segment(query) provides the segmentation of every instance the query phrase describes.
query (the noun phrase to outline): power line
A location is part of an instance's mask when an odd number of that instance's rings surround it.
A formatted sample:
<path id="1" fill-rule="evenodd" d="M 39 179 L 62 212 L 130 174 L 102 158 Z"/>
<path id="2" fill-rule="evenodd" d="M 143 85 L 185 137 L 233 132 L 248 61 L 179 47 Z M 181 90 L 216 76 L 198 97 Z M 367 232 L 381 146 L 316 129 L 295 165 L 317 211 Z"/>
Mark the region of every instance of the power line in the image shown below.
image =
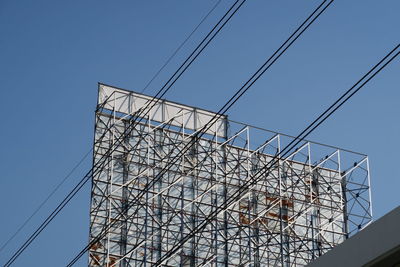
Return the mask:
<path id="1" fill-rule="evenodd" d="M 199 138 L 212 126 L 213 122 L 218 120 L 230 108 L 269 68 L 300 36 L 329 6 L 334 1 L 332 0 L 327 3 L 327 0 L 324 0 L 311 14 L 296 30 L 273 54 L 251 77 L 228 101 L 202 129 L 195 134 L 194 138 Z M 71 266 L 75 264 L 78 259 L 95 243 L 101 239 L 118 220 L 118 218 L 122 216 L 124 212 L 130 208 L 145 194 L 145 190 L 149 190 L 175 162 L 190 148 L 190 144 L 187 144 L 180 152 L 180 153 L 171 160 L 159 173 L 155 178 L 145 185 L 145 189 L 137 196 L 133 199 L 134 203 L 130 202 L 124 210 L 119 213 L 115 222 L 105 227 L 105 229 L 83 249 L 78 254 L 67 266 Z"/>
<path id="2" fill-rule="evenodd" d="M 20 233 L 31 220 L 42 208 L 57 191 L 84 161 L 89 155 L 92 151 L 94 149 L 90 149 L 80 160 L 68 173 L 55 187 L 50 193 L 41 203 L 34 211 L 23 223 L 14 233 L 0 248 L 0 252 L 6 248 L 11 241 Z"/>
<path id="3" fill-rule="evenodd" d="M 189 67 L 194 61 L 203 51 L 233 16 L 242 6 L 246 0 L 236 0 L 229 9 L 195 49 L 171 77 L 157 93 L 153 98 L 146 103 L 145 107 L 141 108 L 131 115 L 131 120 L 136 123 L 131 125 L 116 142 L 115 147 L 111 147 L 103 156 L 85 175 L 71 191 L 67 195 L 37 229 L 29 237 L 19 248 L 6 263 L 5 266 L 10 266 L 23 252 L 37 237 L 58 214 L 71 200 L 80 190 L 92 176 L 96 174 L 96 171 L 101 170 L 102 160 L 106 160 L 107 156 L 115 150 L 122 141 L 125 135 L 128 135 L 133 129 L 148 113 L 157 103 L 154 100 L 165 95 L 173 85 Z M 132 120 L 139 117 L 139 121 Z M 148 111 L 143 115 L 142 114 L 144 110 Z M 105 101 L 100 106 L 105 105 L 106 101 Z"/>
<path id="4" fill-rule="evenodd" d="M 299 143 L 327 119 L 362 88 L 400 54 L 400 43 L 392 50 L 369 71 L 337 100 L 319 116 L 307 127 L 278 154 L 274 156 L 272 160 L 265 166 L 261 169 L 247 181 L 222 205 L 218 207 L 199 225 L 187 235 L 183 238 L 170 250 L 154 264 L 159 267 L 162 264 L 177 252 L 188 240 L 201 231 L 207 226 L 209 222 L 221 212 L 229 208 L 233 204 L 243 198 L 243 194 L 259 181 L 259 177 L 265 177 L 269 175 L 272 167 L 280 160 L 284 160 L 287 155 L 296 148 Z"/>
<path id="5" fill-rule="evenodd" d="M 173 58 L 187 42 L 198 29 L 209 16 L 221 2 L 223 0 L 219 0 L 209 11 L 202 19 L 192 31 L 185 39 L 176 49 L 167 60 L 161 67 L 154 75 L 140 92 L 142 94 L 155 79 L 161 72 L 169 63 Z"/>
<path id="6" fill-rule="evenodd" d="M 169 90 L 194 61 L 203 51 L 229 21 L 236 13 L 242 6 L 247 0 L 236 0 L 234 3 L 224 15 L 194 50 L 165 84 L 153 98 L 150 102 L 151 103 L 157 98 L 162 98 Z M 145 117 L 149 111 L 144 115 Z M 156 104 L 155 102 L 153 106 Z"/>

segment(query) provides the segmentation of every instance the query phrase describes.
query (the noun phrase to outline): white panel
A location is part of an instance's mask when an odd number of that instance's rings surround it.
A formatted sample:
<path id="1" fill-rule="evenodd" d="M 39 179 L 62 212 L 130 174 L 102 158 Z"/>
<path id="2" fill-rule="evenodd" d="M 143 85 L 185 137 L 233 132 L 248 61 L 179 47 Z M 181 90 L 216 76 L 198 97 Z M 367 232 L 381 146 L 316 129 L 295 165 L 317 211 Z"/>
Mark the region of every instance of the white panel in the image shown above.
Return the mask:
<path id="1" fill-rule="evenodd" d="M 182 123 L 185 129 L 196 131 L 200 129 L 208 123 L 216 114 L 212 112 L 192 107 L 158 99 L 152 101 L 152 97 L 102 84 L 99 84 L 99 93 L 98 104 L 100 105 L 104 104 L 104 108 L 111 110 L 115 109 L 116 112 L 132 115 L 141 108 L 146 107 L 149 103 L 153 103 L 148 107 L 153 107 L 149 110 L 148 108 L 144 110 L 142 114 L 148 114 L 144 117 L 148 120 L 149 116 L 151 120 L 163 123 L 164 122 L 174 126 L 182 127 Z M 226 138 L 227 116 L 224 115 L 205 132 L 212 135 L 216 134 L 221 137 Z"/>

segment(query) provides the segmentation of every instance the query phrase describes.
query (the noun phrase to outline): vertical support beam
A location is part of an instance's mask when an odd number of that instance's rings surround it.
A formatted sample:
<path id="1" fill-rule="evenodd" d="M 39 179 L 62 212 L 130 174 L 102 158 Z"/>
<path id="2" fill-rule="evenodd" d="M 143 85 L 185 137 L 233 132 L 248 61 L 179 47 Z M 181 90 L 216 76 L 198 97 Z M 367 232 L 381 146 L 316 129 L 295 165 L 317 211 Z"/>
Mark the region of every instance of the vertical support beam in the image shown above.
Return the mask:
<path id="1" fill-rule="evenodd" d="M 373 215 L 372 202 L 372 196 L 371 187 L 370 172 L 369 163 L 369 159 L 367 156 L 366 161 L 367 171 L 368 187 L 369 203 L 369 210 L 371 221 L 372 222 Z"/>
<path id="2" fill-rule="evenodd" d="M 112 198 L 110 197 L 112 193 L 113 189 L 114 168 L 115 160 L 114 161 L 115 154 L 113 150 L 111 154 L 111 159 L 109 169 L 110 170 L 109 175 L 109 181 L 108 190 L 107 194 L 108 194 L 107 200 L 108 206 L 108 218 L 106 227 L 112 223 L 111 219 L 112 213 Z M 112 111 L 112 118 L 113 116 L 111 130 L 112 135 L 111 138 L 108 149 L 114 148 L 115 138 L 116 117 L 115 110 L 115 106 L 116 100 L 114 95 L 113 99 L 113 103 L 114 107 Z M 111 239 L 111 231 L 108 231 L 107 236 L 107 242 L 106 246 L 107 252 L 106 259 L 106 266 L 109 267 L 110 265 L 110 255 Z"/>
<path id="3" fill-rule="evenodd" d="M 342 173 L 339 167 L 339 171 L 341 179 L 341 186 L 343 202 L 343 206 L 344 222 L 344 232 L 346 240 L 348 237 L 349 239 L 349 229 L 348 220 L 347 201 L 347 184 L 345 172 L 344 170 Z M 340 150 L 338 153 L 339 161 L 340 163 Z"/>
<path id="4" fill-rule="evenodd" d="M 247 258 L 244 262 L 252 262 L 252 253 L 253 249 L 252 242 L 252 230 L 255 224 L 251 223 L 252 219 L 251 212 L 254 207 L 255 203 L 254 198 L 255 200 L 255 194 L 253 189 L 250 189 L 251 191 L 249 195 L 247 217 L 249 222 L 248 225 L 247 230 L 248 234 L 247 239 L 247 245 L 248 253 Z M 250 148 L 250 129 L 247 125 L 246 130 L 246 173 L 246 180 L 247 180 L 252 176 L 251 171 L 251 162 L 250 155 L 251 157 Z"/>
<path id="5" fill-rule="evenodd" d="M 158 194 L 157 199 L 157 218 L 159 222 L 163 222 L 163 205 L 162 194 L 159 193 L 164 189 L 163 188 L 163 178 L 161 178 L 157 183 L 157 190 Z M 157 237 L 156 252 L 157 250 L 156 260 L 160 259 L 162 256 L 162 238 L 164 229 L 162 228 L 161 228 L 158 233 Z M 164 149 L 163 148 L 162 139 L 162 135 L 161 137 L 162 129 L 154 131 L 154 147 L 159 147 L 160 150 Z M 162 164 L 156 161 L 156 159 L 154 156 L 154 164 L 153 162 L 154 169 L 153 173 L 154 177 L 157 177 L 162 166 Z M 161 132 L 158 134 L 156 133 Z"/>
<path id="6" fill-rule="evenodd" d="M 122 192 L 121 206 L 122 212 L 121 228 L 120 245 L 120 255 L 125 255 L 127 252 L 127 245 L 128 227 L 128 223 L 127 219 L 128 215 L 129 197 L 129 192 L 126 183 L 128 182 L 129 168 L 129 152 L 127 149 L 129 145 L 129 137 L 125 137 L 123 143 L 123 147 L 122 145 L 124 151 L 121 159 L 122 169 L 122 181 L 123 185 Z M 125 257 L 121 262 L 121 267 L 127 267 L 127 260 Z M 125 132 L 129 125 L 125 120 L 124 124 L 124 128 Z"/>
<path id="7" fill-rule="evenodd" d="M 223 145 L 219 147 L 221 147 L 222 159 L 221 165 L 223 180 L 223 200 L 225 204 L 227 201 L 227 192 L 228 188 L 227 181 L 227 159 L 226 144 Z M 228 253 L 229 255 L 228 246 L 228 216 L 226 208 L 223 212 L 223 228 L 224 238 L 223 236 L 224 241 L 223 245 L 224 247 L 223 262 L 223 266 L 228 267 Z M 224 142 L 228 139 L 226 138 L 221 142 Z"/>

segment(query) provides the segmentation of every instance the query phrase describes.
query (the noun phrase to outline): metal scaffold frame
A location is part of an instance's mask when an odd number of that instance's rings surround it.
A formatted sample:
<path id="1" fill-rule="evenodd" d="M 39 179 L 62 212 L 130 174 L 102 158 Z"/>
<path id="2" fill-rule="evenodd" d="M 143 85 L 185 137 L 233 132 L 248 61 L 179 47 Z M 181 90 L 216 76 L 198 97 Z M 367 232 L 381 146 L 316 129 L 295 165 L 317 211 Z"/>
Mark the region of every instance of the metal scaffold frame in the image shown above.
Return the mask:
<path id="1" fill-rule="evenodd" d="M 177 245 L 181 246 L 179 251 L 172 254 L 162 266 L 304 266 L 367 225 L 372 221 L 372 214 L 368 157 L 362 154 L 305 140 L 289 157 L 279 158 L 281 148 L 294 139 L 290 136 L 231 121 L 225 115 L 218 120 L 199 138 L 195 134 L 214 116 L 212 112 L 151 97 L 106 85 L 100 83 L 98 102 L 100 108 L 96 112 L 94 155 L 94 164 L 105 158 L 100 170 L 93 175 L 90 219 L 90 241 L 94 240 L 107 228 L 107 234 L 91 246 L 89 252 L 89 266 L 152 266 L 170 250 Z M 126 130 L 132 122 L 131 115 L 138 110 L 146 109 L 149 101 L 156 103 L 126 136 Z M 207 227 L 180 245 L 182 238 L 190 234 L 195 227 L 207 221 Z M 246 181 L 256 178 L 257 182 L 237 198 L 236 193 Z M 276 155 L 279 159 L 265 175 L 255 177 L 259 170 L 272 161 Z M 211 218 L 210 214 L 234 197 L 235 202 Z M 182 154 L 182 148 L 191 147 Z M 113 153 L 106 154 L 114 147 Z M 162 172 L 167 165 L 169 170 Z"/>

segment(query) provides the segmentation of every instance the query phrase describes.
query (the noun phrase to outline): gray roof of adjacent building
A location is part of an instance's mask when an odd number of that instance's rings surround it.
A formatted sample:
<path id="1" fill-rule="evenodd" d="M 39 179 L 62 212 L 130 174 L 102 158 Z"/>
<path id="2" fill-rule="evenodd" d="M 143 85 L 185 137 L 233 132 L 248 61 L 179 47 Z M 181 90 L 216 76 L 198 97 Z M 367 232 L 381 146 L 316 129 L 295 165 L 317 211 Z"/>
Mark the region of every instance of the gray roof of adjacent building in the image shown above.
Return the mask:
<path id="1" fill-rule="evenodd" d="M 310 263 L 307 267 L 356 267 L 360 266 L 371 267 L 400 267 L 400 206 L 399 206 L 371 224 L 361 231 L 333 249 Z"/>

